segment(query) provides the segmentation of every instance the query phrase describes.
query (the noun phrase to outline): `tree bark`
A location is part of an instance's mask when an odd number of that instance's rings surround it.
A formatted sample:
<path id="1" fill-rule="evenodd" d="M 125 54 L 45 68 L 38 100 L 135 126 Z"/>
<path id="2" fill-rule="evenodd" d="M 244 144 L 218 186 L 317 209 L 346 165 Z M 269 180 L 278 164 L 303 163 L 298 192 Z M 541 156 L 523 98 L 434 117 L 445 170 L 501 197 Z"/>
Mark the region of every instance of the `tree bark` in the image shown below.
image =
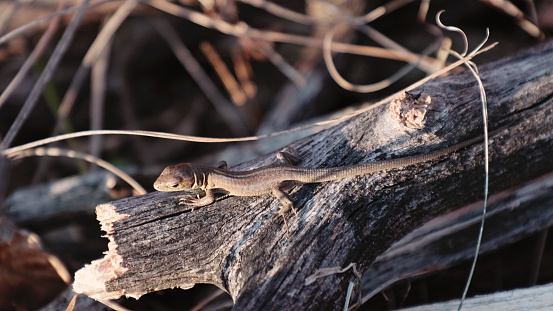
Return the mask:
<path id="1" fill-rule="evenodd" d="M 358 277 L 352 269 L 318 278 L 308 285 L 305 280 L 323 268 L 343 268 L 353 264 L 361 274 L 394 242 L 436 216 L 482 199 L 484 186 L 483 145 L 476 144 L 452 155 L 430 162 L 327 183 L 307 185 L 293 191 L 291 195 L 298 213 L 289 215 L 290 233 L 288 237 L 282 220 L 272 215 L 280 203 L 271 196 L 241 198 L 229 197 L 193 211 L 179 205 L 175 193 L 153 193 L 97 206 L 98 218 L 110 241 L 107 256 L 76 272 L 74 289 L 96 299 L 114 298 L 124 295 L 137 297 L 148 292 L 173 287 L 187 288 L 196 283 L 212 283 L 228 292 L 235 302 L 235 310 L 276 310 L 284 308 L 302 310 L 343 309 L 349 282 L 358 282 Z M 420 129 L 408 128 L 398 121 L 388 105 L 383 105 L 292 144 L 303 157 L 300 167 L 331 167 L 427 153 L 482 134 L 482 114 L 477 83 L 470 73 L 466 72 L 431 81 L 406 94 L 403 103 L 430 95 L 430 102 Z M 512 124 L 490 139 L 490 193 L 496 193 L 553 170 L 551 155 L 553 148 L 553 41 L 519 54 L 479 68 L 488 97 L 490 130 Z M 238 166 L 235 170 L 245 170 L 275 162 L 272 154 Z"/>

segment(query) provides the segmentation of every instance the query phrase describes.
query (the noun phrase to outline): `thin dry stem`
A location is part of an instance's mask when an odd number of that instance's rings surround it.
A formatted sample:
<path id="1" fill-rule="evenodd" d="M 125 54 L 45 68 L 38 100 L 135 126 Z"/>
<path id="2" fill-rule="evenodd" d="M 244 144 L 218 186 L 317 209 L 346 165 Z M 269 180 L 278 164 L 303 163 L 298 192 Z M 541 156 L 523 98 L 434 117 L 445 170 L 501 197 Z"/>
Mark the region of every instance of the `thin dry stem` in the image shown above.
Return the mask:
<path id="1" fill-rule="evenodd" d="M 438 50 L 436 54 L 436 59 L 435 66 L 438 68 L 443 68 L 445 65 L 448 57 L 451 50 L 452 44 L 452 40 L 448 37 L 444 37 Z"/>
<path id="2" fill-rule="evenodd" d="M 418 13 L 417 18 L 419 21 L 419 22 L 424 23 L 426 20 L 427 15 L 429 8 L 430 0 L 422 0 L 420 5 Z"/>
<path id="3" fill-rule="evenodd" d="M 49 82 L 61 59 L 68 47 L 88 7 L 89 0 L 84 0 L 79 11 L 78 11 L 69 24 L 57 45 L 44 70 L 35 84 L 16 119 L 12 124 L 6 135 L 4 140 L 0 145 L 0 149 L 6 149 L 10 145 L 25 121 L 28 118 L 45 86 Z"/>
<path id="4" fill-rule="evenodd" d="M 54 133 L 58 132 L 64 123 L 73 107 L 78 91 L 82 85 L 91 67 L 97 60 L 100 56 L 102 51 L 113 36 L 115 32 L 136 6 L 138 4 L 138 0 L 126 0 L 117 10 L 107 22 L 95 39 L 85 56 L 75 74 L 58 110 L 58 118 L 54 129 Z"/>
<path id="5" fill-rule="evenodd" d="M 450 31 L 459 33 L 463 39 L 464 44 L 464 48 L 462 53 L 458 53 L 463 57 L 467 54 L 468 50 L 468 41 L 467 37 L 463 31 L 459 28 L 454 26 L 447 26 L 442 23 L 440 19 L 441 15 L 446 11 L 442 10 L 437 13 L 436 18 L 436 22 L 440 28 Z"/>
<path id="6" fill-rule="evenodd" d="M 276 4 L 272 2 L 261 0 L 239 0 L 239 1 L 256 7 L 264 10 L 276 16 L 301 24 L 310 25 L 319 21 L 307 15 L 296 12 L 283 7 Z"/>
<path id="7" fill-rule="evenodd" d="M 4 32 L 7 28 L 11 22 L 16 12 L 20 9 L 23 4 L 21 1 L 17 1 L 13 2 L 6 8 L 5 9 L 0 16 L 0 33 L 4 33 Z"/>
<path id="8" fill-rule="evenodd" d="M 272 31 L 265 31 L 252 28 L 244 23 L 231 24 L 221 20 L 215 20 L 204 14 L 187 9 L 162 0 L 143 0 L 144 3 L 172 15 L 184 18 L 201 26 L 219 31 L 226 34 L 238 37 L 246 36 L 252 39 L 270 42 L 279 42 L 305 46 L 322 48 L 323 44 L 323 40 L 321 39 Z M 387 49 L 375 47 L 354 45 L 342 43 L 333 43 L 332 48 L 332 52 L 346 53 L 395 60 L 407 61 L 407 62 L 419 59 L 419 55 L 411 53 L 399 51 L 392 53 Z M 427 62 L 426 58 L 423 62 Z"/>
<path id="9" fill-rule="evenodd" d="M 225 293 L 224 291 L 218 288 L 216 288 L 211 294 L 204 298 L 200 301 L 193 307 L 188 310 L 193 311 L 199 311 L 207 305 Z M 232 308 L 232 305 L 228 306 Z"/>
<path id="10" fill-rule="evenodd" d="M 403 6 L 415 0 L 394 0 L 396 1 L 391 1 L 381 6 L 362 16 L 354 18 L 358 24 L 369 23 L 375 20 L 380 17 L 390 13 Z"/>
<path id="11" fill-rule="evenodd" d="M 248 132 L 239 114 L 218 90 L 207 74 L 203 70 L 200 65 L 195 59 L 192 54 L 180 40 L 174 29 L 164 20 L 153 20 L 149 20 L 157 30 L 160 35 L 167 41 L 174 54 L 202 90 L 229 128 L 237 135 L 243 135 Z"/>
<path id="12" fill-rule="evenodd" d="M 514 18 L 518 24 L 521 29 L 522 29 L 530 35 L 536 38 L 543 39 L 545 34 L 540 30 L 538 26 L 526 18 L 526 15 L 517 7 L 511 2 L 506 0 L 480 0 L 483 2 L 493 7 Z M 532 13 L 535 17 L 535 7 Z M 532 3 L 529 7 L 534 7 Z M 536 21 L 537 17 L 533 20 Z"/>
<path id="13" fill-rule="evenodd" d="M 80 10 L 82 6 L 77 5 L 51 14 L 39 19 L 30 22 L 15 29 L 4 35 L 0 39 L 0 45 L 1 45 L 15 37 L 20 35 L 29 30 L 39 26 L 44 23 L 54 18 L 71 14 L 76 12 Z M 120 1 L 118 0 L 105 0 L 89 4 L 87 8 L 94 8 L 110 2 Z"/>
<path id="14" fill-rule="evenodd" d="M 26 59 L 24 63 L 16 75 L 13 79 L 8 85 L 4 91 L 0 96 L 0 109 L 2 106 L 16 89 L 28 72 L 34 65 L 39 57 L 40 58 L 49 42 L 50 42 L 53 36 L 58 28 L 59 24 L 59 17 L 51 21 L 48 27 L 37 44 L 34 49 Z M 64 1 L 60 1 L 60 9 L 63 5 Z"/>
<path id="15" fill-rule="evenodd" d="M 232 57 L 233 63 L 237 78 L 245 94 L 249 99 L 254 98 L 257 92 L 256 87 L 251 78 L 253 74 L 253 71 L 250 63 L 245 60 L 244 57 L 238 48 L 234 48 L 231 55 Z"/>
<path id="16" fill-rule="evenodd" d="M 262 45 L 261 51 L 280 71 L 284 75 L 292 82 L 297 86 L 300 87 L 304 86 L 306 84 L 306 80 L 304 76 L 284 59 L 281 55 L 274 50 L 269 44 L 266 43 Z"/>
<path id="17" fill-rule="evenodd" d="M 102 52 L 97 62 L 93 65 L 91 73 L 91 91 L 90 114 L 90 129 L 95 130 L 103 128 L 103 118 L 105 102 L 105 95 L 107 87 L 108 76 L 107 76 L 109 64 L 110 54 L 112 44 L 112 40 L 109 40 Z M 103 141 L 103 136 L 92 136 L 90 142 L 89 147 L 90 153 L 94 156 L 98 157 L 100 154 Z M 96 167 L 92 167 L 93 170 Z"/>
<path id="18" fill-rule="evenodd" d="M 227 91 L 233 103 L 238 106 L 242 106 L 246 104 L 247 98 L 240 86 L 218 53 L 208 41 L 204 41 L 199 44 L 200 49 L 206 57 L 219 77 L 220 80 Z M 170 27 L 167 24 L 166 27 Z"/>

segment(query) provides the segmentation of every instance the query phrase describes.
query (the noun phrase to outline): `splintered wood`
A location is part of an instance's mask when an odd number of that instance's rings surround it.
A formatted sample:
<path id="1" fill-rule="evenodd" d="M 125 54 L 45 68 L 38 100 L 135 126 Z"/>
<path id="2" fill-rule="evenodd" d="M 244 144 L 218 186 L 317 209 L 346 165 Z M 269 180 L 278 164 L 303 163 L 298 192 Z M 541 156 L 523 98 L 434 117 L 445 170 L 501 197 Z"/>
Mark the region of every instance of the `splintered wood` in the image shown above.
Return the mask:
<path id="1" fill-rule="evenodd" d="M 425 121 L 425 116 L 428 108 L 431 102 L 431 97 L 424 93 L 416 95 L 404 92 L 390 104 L 390 108 L 391 118 L 397 121 L 404 126 L 416 129 L 420 129 L 424 127 Z"/>

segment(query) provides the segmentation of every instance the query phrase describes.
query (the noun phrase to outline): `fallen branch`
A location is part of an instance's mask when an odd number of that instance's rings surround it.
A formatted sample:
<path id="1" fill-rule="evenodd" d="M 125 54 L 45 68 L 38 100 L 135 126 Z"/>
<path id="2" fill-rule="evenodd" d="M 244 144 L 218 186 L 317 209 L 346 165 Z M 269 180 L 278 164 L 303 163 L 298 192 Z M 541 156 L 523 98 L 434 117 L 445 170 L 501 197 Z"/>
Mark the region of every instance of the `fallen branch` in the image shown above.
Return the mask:
<path id="1" fill-rule="evenodd" d="M 354 263 L 361 274 L 394 242 L 434 217 L 481 199 L 483 190 L 482 144 L 476 144 L 445 159 L 333 182 L 303 186 L 291 194 L 299 215 L 289 217 L 291 235 L 287 236 L 282 221 L 271 212 L 278 208 L 280 202 L 269 196 L 227 198 L 191 212 L 178 204 L 179 198 L 173 193 L 153 193 L 97 206 L 98 218 L 110 241 L 107 256 L 76 272 L 74 290 L 97 299 L 115 298 L 124 295 L 138 297 L 148 292 L 175 287 L 187 288 L 196 283 L 212 283 L 228 292 L 235 302 L 235 310 L 295 308 L 299 310 L 338 309 L 343 307 L 348 284 L 356 281 L 356 274 L 347 271 L 320 278 L 309 285 L 304 284 L 307 278 L 324 268 L 343 268 Z M 474 79 L 468 72 L 430 81 L 407 94 L 402 101 L 417 99 L 423 92 L 431 97 L 421 129 L 407 128 L 391 116 L 390 107 L 382 106 L 291 145 L 304 157 L 300 167 L 330 167 L 420 154 L 439 149 L 482 134 L 479 96 Z M 553 170 L 553 164 L 549 156 L 553 151 L 553 82 L 553 43 L 549 42 L 526 52 L 479 68 L 488 96 L 491 129 L 514 122 L 508 129 L 490 138 L 490 193 L 496 193 Z M 235 170 L 245 170 L 275 162 L 273 154 L 238 166 Z"/>

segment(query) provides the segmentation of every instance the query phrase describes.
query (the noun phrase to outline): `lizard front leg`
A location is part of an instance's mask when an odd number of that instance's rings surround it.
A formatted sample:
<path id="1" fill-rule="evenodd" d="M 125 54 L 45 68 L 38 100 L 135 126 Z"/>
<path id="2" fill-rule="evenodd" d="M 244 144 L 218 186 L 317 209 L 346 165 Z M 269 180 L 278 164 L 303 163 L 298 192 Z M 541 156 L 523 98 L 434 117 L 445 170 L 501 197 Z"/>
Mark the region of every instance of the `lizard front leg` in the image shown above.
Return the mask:
<path id="1" fill-rule="evenodd" d="M 215 201 L 215 197 L 214 193 L 212 189 L 206 189 L 205 192 L 205 196 L 196 198 L 189 196 L 180 199 L 179 205 L 187 205 L 192 207 L 192 211 L 196 207 L 200 207 L 208 205 L 214 202 Z"/>

